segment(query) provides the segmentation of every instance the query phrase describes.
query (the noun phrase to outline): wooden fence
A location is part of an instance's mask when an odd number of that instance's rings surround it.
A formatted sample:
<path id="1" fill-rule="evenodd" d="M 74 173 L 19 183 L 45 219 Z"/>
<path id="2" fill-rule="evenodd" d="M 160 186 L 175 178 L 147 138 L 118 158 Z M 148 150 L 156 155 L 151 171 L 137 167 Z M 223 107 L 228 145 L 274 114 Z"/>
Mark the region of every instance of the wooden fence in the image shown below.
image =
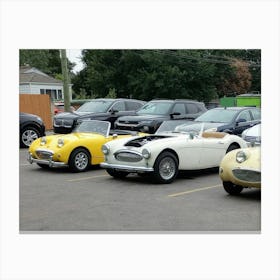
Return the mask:
<path id="1" fill-rule="evenodd" d="M 53 112 L 49 95 L 43 94 L 45 95 L 35 94 L 20 94 L 19 107 L 19 111 L 22 112 L 34 114 L 40 116 L 43 120 L 45 124 L 46 128 L 46 130 L 49 130 L 53 128 L 52 119 L 52 112 Z"/>

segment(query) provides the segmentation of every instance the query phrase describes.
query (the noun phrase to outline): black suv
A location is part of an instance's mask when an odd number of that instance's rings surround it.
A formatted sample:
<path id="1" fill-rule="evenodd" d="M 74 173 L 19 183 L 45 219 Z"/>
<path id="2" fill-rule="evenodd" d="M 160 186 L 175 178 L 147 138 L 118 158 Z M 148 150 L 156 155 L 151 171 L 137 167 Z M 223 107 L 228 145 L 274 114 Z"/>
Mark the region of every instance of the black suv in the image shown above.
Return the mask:
<path id="1" fill-rule="evenodd" d="M 163 121 L 167 120 L 176 119 L 188 119 L 192 120 L 194 119 L 206 111 L 207 111 L 204 104 L 200 102 L 192 100 L 187 100 L 181 99 L 171 100 L 167 99 L 165 100 L 152 100 L 146 104 L 139 110 L 137 111 L 135 116 L 126 116 L 118 118 L 115 123 L 115 127 L 119 129 L 124 129 L 133 130 L 151 133 L 154 133 Z"/>
<path id="2" fill-rule="evenodd" d="M 132 99 L 127 99 L 121 98 L 117 99 L 102 98 L 89 101 L 85 103 L 74 112 L 66 112 L 58 114 L 54 117 L 53 126 L 55 133 L 70 133 L 74 128 L 78 124 L 83 120 L 88 120 L 90 119 L 107 121 L 111 122 L 112 127 L 114 127 L 114 123 L 117 118 L 121 116 L 127 115 L 131 115 L 135 114 L 135 111 L 142 107 L 146 102 L 138 100 Z"/>
<path id="3" fill-rule="evenodd" d="M 27 113 L 20 113 L 19 118 L 20 116 L 20 137 L 19 142 L 20 140 L 20 147 L 24 148 L 29 147 L 34 140 L 45 135 L 45 126 L 43 121 L 39 116 Z"/>

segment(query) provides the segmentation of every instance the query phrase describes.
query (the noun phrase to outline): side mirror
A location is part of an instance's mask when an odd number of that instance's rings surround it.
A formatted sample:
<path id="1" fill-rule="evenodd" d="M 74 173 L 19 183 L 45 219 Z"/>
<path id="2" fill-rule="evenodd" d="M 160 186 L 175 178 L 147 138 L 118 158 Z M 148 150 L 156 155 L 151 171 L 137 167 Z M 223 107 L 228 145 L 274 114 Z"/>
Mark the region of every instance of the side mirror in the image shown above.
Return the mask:
<path id="1" fill-rule="evenodd" d="M 236 121 L 236 125 L 238 125 L 243 122 L 246 122 L 246 119 L 241 118 Z"/>
<path id="2" fill-rule="evenodd" d="M 117 134 L 113 134 L 112 137 L 114 139 L 115 139 L 119 136 Z"/>
<path id="3" fill-rule="evenodd" d="M 175 115 L 176 116 L 181 115 L 181 113 L 177 112 L 172 113 L 170 115 L 171 119 L 173 119 Z"/>
<path id="4" fill-rule="evenodd" d="M 114 114 L 118 112 L 119 111 L 115 109 L 111 109 L 109 112 L 112 114 Z"/>

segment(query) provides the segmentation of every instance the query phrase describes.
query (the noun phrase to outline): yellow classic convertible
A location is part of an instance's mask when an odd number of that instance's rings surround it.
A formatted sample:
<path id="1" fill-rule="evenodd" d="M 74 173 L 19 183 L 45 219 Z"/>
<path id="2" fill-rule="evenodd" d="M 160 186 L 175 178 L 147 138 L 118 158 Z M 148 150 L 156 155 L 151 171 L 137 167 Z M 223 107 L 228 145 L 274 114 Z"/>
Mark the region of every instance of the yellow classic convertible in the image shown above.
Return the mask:
<path id="1" fill-rule="evenodd" d="M 225 155 L 223 159 L 220 164 L 219 173 L 220 177 L 223 182 L 223 186 L 226 192 L 230 194 L 235 195 L 239 194 L 244 188 L 261 188 L 261 169 L 260 156 L 261 158 L 260 146 L 252 147 L 234 150 Z"/>
<path id="2" fill-rule="evenodd" d="M 142 133 L 120 130 L 110 130 L 111 126 L 110 122 L 94 120 L 84 120 L 75 130 L 75 131 L 69 134 L 63 134 L 51 135 L 39 138 L 34 141 L 29 148 L 28 160 L 32 165 L 33 161 L 43 168 L 58 167 L 69 167 L 72 172 L 81 172 L 87 170 L 90 165 L 97 165 L 105 160 L 101 148 L 102 145 L 112 140 L 127 137 L 131 137 L 139 135 L 146 135 Z"/>

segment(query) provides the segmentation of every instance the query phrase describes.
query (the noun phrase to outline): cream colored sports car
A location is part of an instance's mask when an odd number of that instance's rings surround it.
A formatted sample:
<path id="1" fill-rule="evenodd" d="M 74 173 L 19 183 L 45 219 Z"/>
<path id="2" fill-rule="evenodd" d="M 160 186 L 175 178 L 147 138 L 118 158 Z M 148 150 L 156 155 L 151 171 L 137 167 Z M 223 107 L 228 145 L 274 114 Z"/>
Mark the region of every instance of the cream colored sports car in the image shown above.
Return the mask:
<path id="1" fill-rule="evenodd" d="M 123 178 L 130 173 L 136 173 L 140 174 L 147 173 L 158 183 L 171 183 L 177 176 L 179 170 L 197 170 L 218 167 L 225 154 L 232 150 L 247 147 L 246 142 L 240 137 L 221 132 L 204 132 L 202 123 L 200 130 L 190 131 L 184 124 L 187 120 L 164 121 L 155 134 L 127 139 L 123 139 L 111 141 L 101 146 L 105 157 L 105 162 L 101 163 L 101 167 L 105 168 L 110 175 L 117 178 Z"/>
<path id="2" fill-rule="evenodd" d="M 261 188 L 261 166 L 260 162 L 261 154 L 260 146 L 246 148 L 234 150 L 226 154 L 221 162 L 219 170 L 219 175 L 222 180 L 225 191 L 230 194 L 235 195 L 239 194 L 244 188 Z"/>

